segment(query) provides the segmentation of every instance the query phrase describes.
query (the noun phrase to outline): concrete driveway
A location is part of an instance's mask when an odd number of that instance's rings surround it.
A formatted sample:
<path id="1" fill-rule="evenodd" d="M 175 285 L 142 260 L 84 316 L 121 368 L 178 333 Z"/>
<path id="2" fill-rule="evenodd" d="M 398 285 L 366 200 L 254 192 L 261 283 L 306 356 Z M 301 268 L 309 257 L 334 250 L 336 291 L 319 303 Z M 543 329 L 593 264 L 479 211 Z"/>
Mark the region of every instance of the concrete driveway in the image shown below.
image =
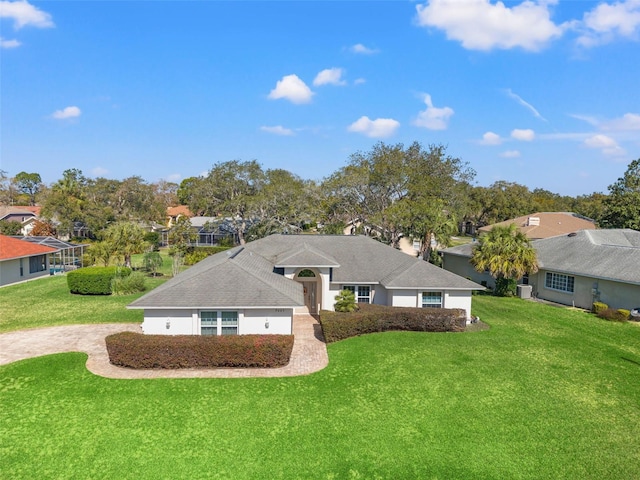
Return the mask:
<path id="1" fill-rule="evenodd" d="M 117 379 L 188 378 L 236 378 L 259 377 L 281 377 L 305 375 L 319 371 L 328 365 L 328 355 L 318 322 L 310 315 L 294 315 L 294 344 L 289 364 L 279 368 L 218 368 L 214 369 L 138 370 L 117 367 L 110 364 L 104 338 L 110 334 L 126 331 L 141 332 L 140 324 L 106 324 L 74 325 L 23 330 L 0 334 L 0 366 L 24 359 L 51 354 L 69 352 L 83 352 L 88 354 L 87 369 L 96 375 Z"/>

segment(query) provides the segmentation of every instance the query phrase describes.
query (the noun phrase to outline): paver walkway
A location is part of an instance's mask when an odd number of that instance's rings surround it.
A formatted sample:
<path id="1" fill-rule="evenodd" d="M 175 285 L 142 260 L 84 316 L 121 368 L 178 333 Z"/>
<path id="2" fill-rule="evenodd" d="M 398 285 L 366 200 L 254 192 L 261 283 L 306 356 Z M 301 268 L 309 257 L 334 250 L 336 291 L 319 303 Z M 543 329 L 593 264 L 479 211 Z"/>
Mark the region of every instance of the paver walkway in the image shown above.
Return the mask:
<path id="1" fill-rule="evenodd" d="M 319 324 L 310 314 L 294 315 L 293 329 L 294 333 L 294 344 L 289 364 L 279 368 L 219 368 L 213 369 L 137 370 L 118 367 L 110 364 L 104 338 L 111 334 L 124 331 L 141 332 L 140 324 L 106 324 L 74 325 L 23 330 L 0 334 L 0 366 L 27 358 L 57 353 L 81 351 L 88 354 L 87 369 L 93 373 L 104 377 L 118 379 L 187 378 L 217 378 L 280 377 L 304 375 L 318 371 L 328 366 L 328 355 Z"/>

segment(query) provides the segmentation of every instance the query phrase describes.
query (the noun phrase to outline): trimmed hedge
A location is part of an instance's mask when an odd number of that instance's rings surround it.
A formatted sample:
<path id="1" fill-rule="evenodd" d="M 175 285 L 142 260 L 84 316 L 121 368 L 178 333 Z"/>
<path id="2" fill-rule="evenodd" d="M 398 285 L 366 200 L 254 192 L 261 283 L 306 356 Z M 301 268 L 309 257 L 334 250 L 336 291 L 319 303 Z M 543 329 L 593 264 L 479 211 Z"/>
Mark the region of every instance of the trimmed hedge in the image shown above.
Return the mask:
<path id="1" fill-rule="evenodd" d="M 181 335 L 176 336 L 160 335 L 147 335 L 131 332 L 120 332 L 106 337 L 106 345 L 111 363 L 117 366 L 140 369 L 218 368 L 216 367 L 269 368 L 282 367 L 289 363 L 294 341 L 293 335 L 250 335 L 216 336 Z"/>
<path id="2" fill-rule="evenodd" d="M 359 304 L 360 309 L 356 312 L 348 313 L 321 311 L 320 321 L 326 342 L 330 343 L 356 336 L 371 333 L 396 330 L 407 331 L 446 332 L 459 332 L 465 330 L 466 322 L 466 312 L 462 309 L 445 309 L 423 308 L 395 307 L 369 304 Z"/>
<path id="3" fill-rule="evenodd" d="M 67 282 L 70 292 L 74 294 L 89 295 L 110 295 L 112 292 L 112 280 L 118 276 L 122 278 L 131 274 L 131 269 L 127 267 L 91 267 L 81 268 L 67 273 Z"/>

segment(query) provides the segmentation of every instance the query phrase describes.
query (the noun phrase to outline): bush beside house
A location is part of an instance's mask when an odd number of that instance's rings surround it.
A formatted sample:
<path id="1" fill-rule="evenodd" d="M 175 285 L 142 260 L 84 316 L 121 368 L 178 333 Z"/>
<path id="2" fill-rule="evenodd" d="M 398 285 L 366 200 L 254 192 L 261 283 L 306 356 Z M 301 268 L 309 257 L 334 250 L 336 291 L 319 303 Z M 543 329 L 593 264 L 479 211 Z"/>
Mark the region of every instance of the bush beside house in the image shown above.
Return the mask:
<path id="1" fill-rule="evenodd" d="M 67 274 L 67 282 L 70 292 L 74 294 L 89 295 L 110 295 L 112 292 L 112 280 L 117 277 L 125 277 L 131 275 L 131 269 L 126 267 L 88 267 L 72 271 Z"/>
<path id="2" fill-rule="evenodd" d="M 320 320 L 326 342 L 330 343 L 363 334 L 390 331 L 458 332 L 464 331 L 466 324 L 466 312 L 461 309 L 438 309 L 424 308 L 392 307 L 370 304 L 361 304 L 357 312 L 348 313 L 321 311 Z"/>
<path id="3" fill-rule="evenodd" d="M 282 367 L 289 363 L 294 340 L 293 335 L 266 335 L 210 336 L 180 335 L 176 336 L 156 335 L 147 335 L 131 332 L 122 332 L 105 338 L 110 362 L 117 366 L 140 369 L 215 368 L 219 367 L 268 368 Z"/>

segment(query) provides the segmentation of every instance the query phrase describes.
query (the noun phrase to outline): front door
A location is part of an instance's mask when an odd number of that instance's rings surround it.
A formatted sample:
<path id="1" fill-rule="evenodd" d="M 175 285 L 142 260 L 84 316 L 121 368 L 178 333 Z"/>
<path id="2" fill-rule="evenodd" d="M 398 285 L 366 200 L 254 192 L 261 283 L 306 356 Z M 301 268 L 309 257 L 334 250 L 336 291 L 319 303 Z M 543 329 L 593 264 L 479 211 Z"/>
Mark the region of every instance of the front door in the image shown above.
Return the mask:
<path id="1" fill-rule="evenodd" d="M 303 281 L 305 306 L 309 309 L 310 314 L 317 314 L 316 286 L 316 280 L 312 281 Z"/>

